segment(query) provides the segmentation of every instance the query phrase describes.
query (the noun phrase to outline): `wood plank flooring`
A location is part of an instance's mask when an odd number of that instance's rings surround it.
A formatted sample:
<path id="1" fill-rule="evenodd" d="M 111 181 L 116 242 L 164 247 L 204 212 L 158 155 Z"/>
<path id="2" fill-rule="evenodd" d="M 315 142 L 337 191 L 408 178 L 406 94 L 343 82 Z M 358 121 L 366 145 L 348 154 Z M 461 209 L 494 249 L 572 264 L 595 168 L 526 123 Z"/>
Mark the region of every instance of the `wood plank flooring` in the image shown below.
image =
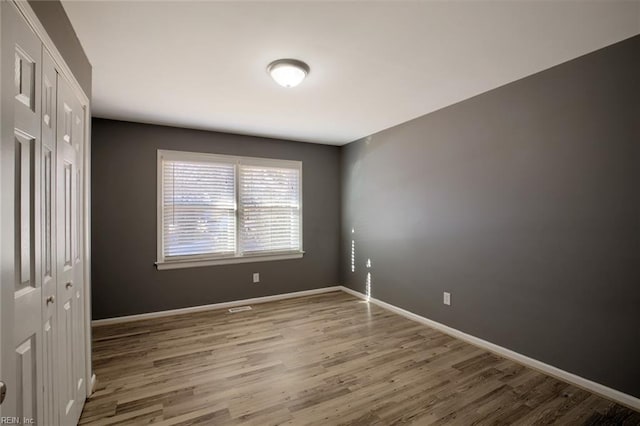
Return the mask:
<path id="1" fill-rule="evenodd" d="M 93 359 L 97 382 L 95 393 L 86 403 L 80 422 L 88 425 L 133 424 L 190 425 L 194 424 L 217 425 L 334 425 L 341 424 L 382 425 L 403 424 L 579 424 L 640 424 L 640 414 L 580 389 L 532 370 L 341 292 L 254 305 L 252 311 L 230 314 L 225 309 L 93 328 Z"/>

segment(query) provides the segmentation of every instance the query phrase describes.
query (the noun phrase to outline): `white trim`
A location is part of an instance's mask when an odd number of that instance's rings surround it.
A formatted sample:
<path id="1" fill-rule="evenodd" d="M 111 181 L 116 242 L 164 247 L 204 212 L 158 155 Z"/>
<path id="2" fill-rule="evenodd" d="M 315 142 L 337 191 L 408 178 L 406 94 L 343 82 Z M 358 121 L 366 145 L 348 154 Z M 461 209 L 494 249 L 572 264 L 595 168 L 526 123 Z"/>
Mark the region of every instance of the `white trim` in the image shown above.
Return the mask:
<path id="1" fill-rule="evenodd" d="M 619 403 L 635 410 L 640 410 L 640 399 L 622 392 L 537 360 L 485 340 L 468 334 L 456 329 L 371 297 L 349 288 L 340 285 L 341 290 L 356 297 L 370 302 L 390 311 L 440 331 L 444 333 L 486 350 L 534 369 L 548 375 L 569 383 L 598 395 Z"/>
<path id="2" fill-rule="evenodd" d="M 293 259 L 303 258 L 304 252 L 298 252 L 294 253 L 266 255 L 247 256 L 249 255 L 216 259 L 188 260 L 181 260 L 160 262 L 156 262 L 157 270 L 163 270 L 199 267 L 232 264 L 259 262 L 284 260 Z"/>
<path id="3" fill-rule="evenodd" d="M 240 156 L 158 149 L 156 166 L 157 178 L 156 182 L 157 202 L 157 239 L 156 243 L 157 255 L 155 264 L 159 270 L 230 264 L 269 261 L 301 258 L 304 253 L 303 246 L 303 161 Z M 164 257 L 164 215 L 163 208 L 164 204 L 163 177 L 163 160 L 214 163 L 234 164 L 235 184 L 236 243 L 235 252 L 226 256 L 209 256 L 203 255 L 185 256 L 180 258 L 168 259 Z M 299 203 L 299 251 L 286 253 L 278 252 L 266 252 L 244 255 L 240 249 L 240 219 L 241 213 L 239 180 L 240 176 L 240 169 L 242 165 L 297 169 L 299 173 L 298 199 Z"/>
<path id="4" fill-rule="evenodd" d="M 91 119 L 90 104 L 85 105 L 85 130 L 84 163 L 84 223 L 84 250 L 85 254 L 84 265 L 84 272 L 85 290 L 84 294 L 85 330 L 86 346 L 85 359 L 86 365 L 85 370 L 86 377 L 91 377 L 92 381 L 92 386 L 87 388 L 87 397 L 91 396 L 95 382 L 95 376 L 92 369 L 92 338 L 91 319 L 92 315 L 91 292 Z"/>
<path id="5" fill-rule="evenodd" d="M 156 167 L 157 175 L 156 184 L 157 196 L 156 200 L 157 204 L 157 220 L 156 224 L 157 228 L 157 235 L 156 246 L 157 252 L 156 256 L 157 262 L 162 262 L 164 257 L 163 254 L 163 207 L 164 203 L 162 182 L 163 174 L 162 164 L 163 154 L 162 149 L 157 151 Z"/>
<path id="6" fill-rule="evenodd" d="M 216 162 L 235 164 L 239 162 L 246 165 L 255 165 L 269 167 L 277 167 L 298 168 L 302 168 L 302 162 L 295 160 L 289 160 L 260 157 L 254 157 L 229 155 L 210 153 L 204 153 L 188 151 L 166 150 L 159 149 L 158 152 L 159 159 L 167 158 L 171 160 L 178 161 L 205 162 L 205 163 Z"/>
<path id="7" fill-rule="evenodd" d="M 342 286 L 331 286 L 322 288 L 267 296 L 212 304 L 183 308 L 149 313 L 126 316 L 96 320 L 92 321 L 92 326 L 98 326 L 109 325 L 141 320 L 159 318 L 176 315 L 223 309 L 227 309 L 231 307 L 263 303 L 301 297 L 314 295 L 331 292 L 342 291 Z"/>
<path id="8" fill-rule="evenodd" d="M 2 152 L 1 145 L 2 139 L 7 131 L 6 130 L 11 121 L 7 120 L 4 124 L 5 118 L 2 112 L 4 102 L 2 98 L 2 89 L 4 86 L 4 81 L 2 77 L 3 40 L 0 38 L 0 188 L 4 188 L 2 185 Z M 2 294 L 10 284 L 5 285 L 5 274 L 0 266 L 0 321 L 2 321 L 3 314 L 2 313 Z M 2 255 L 3 248 L 6 243 L 6 239 L 8 243 L 10 237 L 4 237 L 2 234 L 3 225 L 2 214 L 0 214 L 0 262 L 4 262 L 4 258 Z M 3 328 L 1 323 L 0 325 L 0 374 L 2 371 L 2 360 L 3 354 L 2 341 Z M 0 5 L 0 37 L 3 34 L 2 25 L 3 8 L 1 3 Z M 5 197 L 0 193 L 0 212 L 2 212 L 2 199 Z M 7 332 L 9 331 L 7 326 Z"/>

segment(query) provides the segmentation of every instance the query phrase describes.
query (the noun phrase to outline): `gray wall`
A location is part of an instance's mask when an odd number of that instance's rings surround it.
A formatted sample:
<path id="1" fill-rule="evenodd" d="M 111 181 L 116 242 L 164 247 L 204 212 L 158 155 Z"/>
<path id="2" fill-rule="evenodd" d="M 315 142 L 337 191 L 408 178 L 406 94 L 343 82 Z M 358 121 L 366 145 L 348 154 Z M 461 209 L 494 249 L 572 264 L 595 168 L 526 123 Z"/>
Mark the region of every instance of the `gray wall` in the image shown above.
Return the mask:
<path id="1" fill-rule="evenodd" d="M 63 7 L 59 0 L 29 0 L 28 2 L 34 11 L 52 40 L 88 97 L 91 99 L 92 79 L 92 68 Z"/>
<path id="2" fill-rule="evenodd" d="M 94 319 L 158 311 L 319 288 L 338 284 L 339 221 L 340 217 L 339 147 L 328 146 L 108 120 L 94 118 L 92 126 L 92 307 Z M 157 271 L 154 265 L 156 258 L 156 165 L 158 149 L 168 149 L 295 160 L 303 161 L 303 243 L 306 253 L 302 259 Z M 260 272 L 261 284 L 252 284 L 252 272 Z"/>
<path id="3" fill-rule="evenodd" d="M 342 153 L 342 282 L 355 290 L 364 291 L 367 271 L 371 273 L 372 296 L 542 361 L 639 397 L 640 395 L 640 43 L 639 36 L 345 146 Z M 355 240 L 356 272 L 350 270 L 351 238 Z M 452 307 L 442 304 L 443 291 L 452 292 Z M 371 269 L 364 265 L 371 258 Z"/>

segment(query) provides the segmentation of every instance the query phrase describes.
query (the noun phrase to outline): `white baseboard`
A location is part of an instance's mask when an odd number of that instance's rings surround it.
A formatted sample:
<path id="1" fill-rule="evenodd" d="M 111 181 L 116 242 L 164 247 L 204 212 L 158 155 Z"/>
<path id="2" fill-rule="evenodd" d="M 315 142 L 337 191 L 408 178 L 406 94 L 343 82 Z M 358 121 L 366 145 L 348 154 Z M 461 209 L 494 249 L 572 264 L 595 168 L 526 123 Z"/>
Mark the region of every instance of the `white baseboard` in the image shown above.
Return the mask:
<path id="1" fill-rule="evenodd" d="M 595 382 L 524 355 L 440 323 L 387 303 L 340 285 L 341 290 L 358 298 L 366 300 L 381 307 L 415 321 L 426 325 L 458 339 L 462 340 L 503 357 L 514 361 L 551 376 L 636 410 L 640 411 L 640 399 L 630 395 Z"/>
<path id="2" fill-rule="evenodd" d="M 342 286 L 333 286 L 329 287 L 315 289 L 254 298 L 191 307 L 169 310 L 140 314 L 118 317 L 96 320 L 91 321 L 92 326 L 99 326 L 116 324 L 140 320 L 165 317 L 174 315 L 192 313 L 233 307 L 251 304 L 255 304 L 300 297 L 313 295 L 330 292 L 340 291 Z"/>
<path id="3" fill-rule="evenodd" d="M 363 299 L 412 320 L 426 325 L 454 337 L 536 370 L 584 389 L 633 409 L 640 411 L 640 399 L 537 360 L 448 326 L 379 300 L 343 286 L 332 286 L 323 288 L 234 301 L 156 312 L 97 320 L 92 321 L 93 326 L 107 325 L 147 319 L 158 318 L 174 315 L 221 309 L 250 304 L 255 304 L 338 291 L 342 291 L 358 298 Z M 95 374 L 91 381 L 91 387 L 95 386 Z"/>

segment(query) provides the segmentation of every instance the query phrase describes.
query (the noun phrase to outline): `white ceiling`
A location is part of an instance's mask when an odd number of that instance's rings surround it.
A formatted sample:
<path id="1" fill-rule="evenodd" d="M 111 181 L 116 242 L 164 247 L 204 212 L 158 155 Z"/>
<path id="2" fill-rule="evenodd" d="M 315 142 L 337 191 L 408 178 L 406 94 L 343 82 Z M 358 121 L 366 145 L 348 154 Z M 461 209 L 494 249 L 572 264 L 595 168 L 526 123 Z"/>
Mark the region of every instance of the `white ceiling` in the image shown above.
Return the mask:
<path id="1" fill-rule="evenodd" d="M 640 33 L 640 1 L 466 1 L 314 2 L 62 1 L 93 67 L 93 116 L 341 145 L 465 99 Z M 278 58 L 298 58 L 310 64 L 311 75 L 297 88 L 287 90 L 275 84 L 266 73 L 267 64 Z"/>

